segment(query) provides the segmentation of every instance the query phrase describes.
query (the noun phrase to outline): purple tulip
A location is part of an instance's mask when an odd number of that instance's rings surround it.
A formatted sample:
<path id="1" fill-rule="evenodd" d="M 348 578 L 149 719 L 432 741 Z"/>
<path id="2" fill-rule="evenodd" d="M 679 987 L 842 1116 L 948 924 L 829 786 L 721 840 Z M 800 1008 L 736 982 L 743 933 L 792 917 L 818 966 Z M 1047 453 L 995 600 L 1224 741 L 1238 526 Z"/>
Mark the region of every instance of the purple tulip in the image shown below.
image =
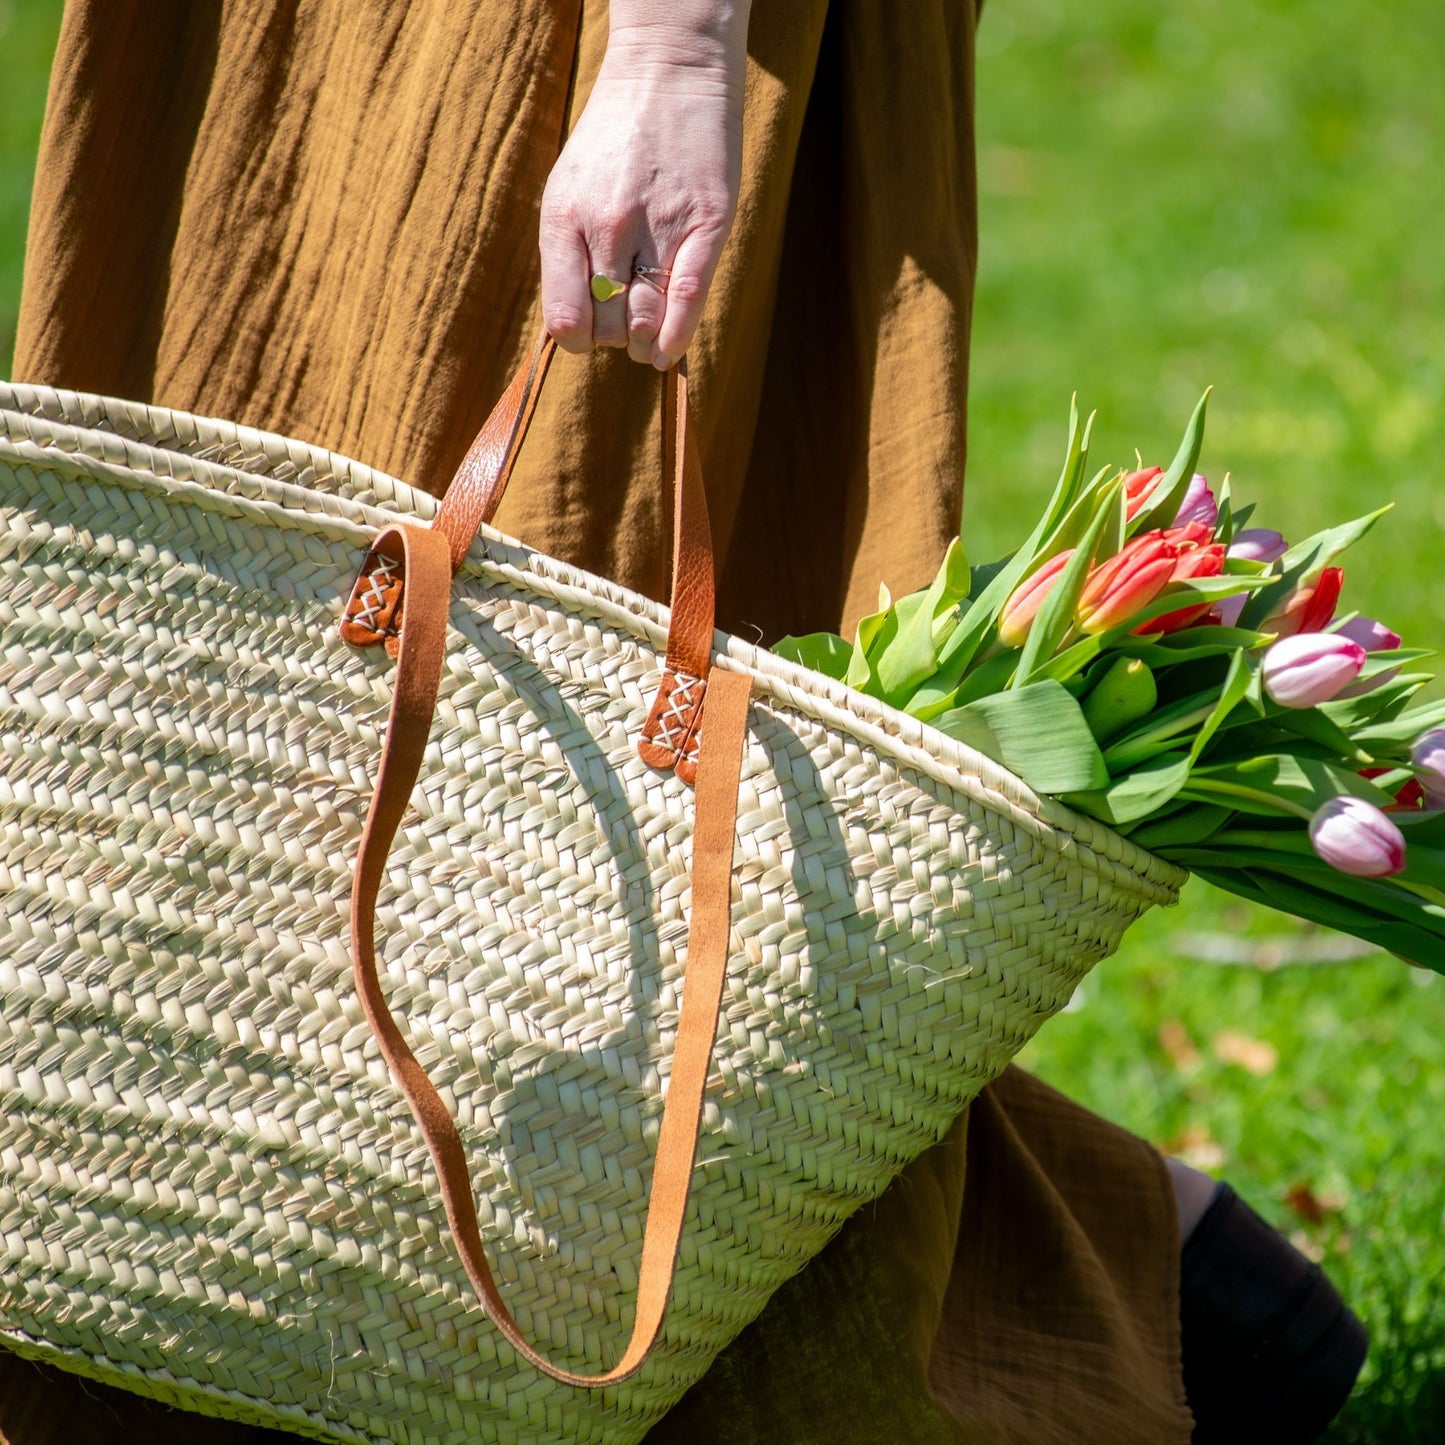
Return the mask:
<path id="1" fill-rule="evenodd" d="M 1334 630 L 1334 635 L 1346 637 L 1360 644 L 1368 653 L 1397 649 L 1401 643 L 1401 636 L 1376 619 L 1360 616 L 1349 621 Z M 1347 699 L 1370 692 L 1397 677 L 1400 669 L 1392 668 L 1345 688 L 1336 696 Z"/>
<path id="2" fill-rule="evenodd" d="M 1274 643 L 1265 651 L 1261 665 L 1264 690 L 1277 703 L 1284 707 L 1305 709 L 1330 700 L 1357 678 L 1366 658 L 1366 651 L 1359 643 L 1336 634 L 1309 632 L 1284 638 Z"/>
<path id="3" fill-rule="evenodd" d="M 1222 599 L 1215 605 L 1214 612 L 1220 626 L 1232 627 L 1236 625 L 1250 594 L 1240 593 Z"/>
<path id="4" fill-rule="evenodd" d="M 1288 549 L 1288 543 L 1279 532 L 1263 528 L 1246 528 L 1237 533 L 1228 548 L 1227 556 L 1262 562 L 1272 562 L 1283 556 Z"/>
<path id="5" fill-rule="evenodd" d="M 1405 867 L 1405 839 L 1399 828 L 1376 806 L 1361 798 L 1342 795 L 1331 800 L 1317 810 L 1309 826 L 1310 840 L 1318 856 L 1339 871 L 1358 877 L 1386 877 L 1399 873 Z"/>
<path id="6" fill-rule="evenodd" d="M 1445 808 L 1445 729 L 1437 728 L 1426 732 L 1417 739 L 1411 751 L 1411 758 L 1426 806 L 1436 809 Z"/>
<path id="7" fill-rule="evenodd" d="M 1202 523 L 1212 529 L 1217 521 L 1217 506 L 1216 501 L 1204 475 L 1196 473 L 1192 478 L 1172 525 L 1182 526 L 1192 522 Z"/>

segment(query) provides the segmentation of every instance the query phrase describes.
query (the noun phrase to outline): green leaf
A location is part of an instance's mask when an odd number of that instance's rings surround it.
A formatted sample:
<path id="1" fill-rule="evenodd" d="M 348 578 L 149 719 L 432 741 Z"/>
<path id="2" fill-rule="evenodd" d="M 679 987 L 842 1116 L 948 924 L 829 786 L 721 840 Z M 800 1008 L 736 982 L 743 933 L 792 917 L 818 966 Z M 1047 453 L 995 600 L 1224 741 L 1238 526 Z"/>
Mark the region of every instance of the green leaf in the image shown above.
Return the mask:
<path id="1" fill-rule="evenodd" d="M 980 647 L 984 645 L 996 627 L 998 613 L 1023 576 L 1046 558 L 1038 556 L 1041 544 L 1059 524 L 1074 503 L 1084 469 L 1087 436 L 1093 417 L 1084 429 L 1080 429 L 1075 398 L 1071 400 L 1069 434 L 1065 462 L 1048 505 L 1025 543 L 1009 557 L 976 570 L 971 592 L 972 602 L 940 652 L 937 676 L 925 691 L 924 705 L 930 705 L 954 691 Z"/>
<path id="2" fill-rule="evenodd" d="M 1440 972 L 1445 972 L 1445 938 L 1426 916 L 1416 925 L 1382 917 L 1359 904 L 1341 909 L 1340 897 L 1345 894 L 1354 899 L 1370 896 L 1364 889 L 1357 893 L 1352 887 L 1335 892 L 1311 888 L 1289 879 L 1268 874 L 1265 870 L 1243 869 L 1222 865 L 1189 865 L 1166 849 L 1159 855 L 1184 866 L 1217 887 L 1254 901 L 1351 934 L 1381 949 L 1396 954 Z M 1349 880 L 1353 883 L 1369 880 Z"/>
<path id="3" fill-rule="evenodd" d="M 961 707 L 980 698 L 1005 691 L 1016 669 L 1019 654 L 1014 649 L 1005 649 L 983 661 L 963 679 L 953 695 L 951 706 Z"/>
<path id="4" fill-rule="evenodd" d="M 1210 390 L 1206 389 L 1187 426 L 1179 449 L 1168 470 L 1156 480 L 1145 501 L 1128 524 L 1127 533 L 1131 537 L 1151 528 L 1165 527 L 1171 524 L 1179 509 L 1194 473 L 1202 445 L 1205 415 Z"/>
<path id="5" fill-rule="evenodd" d="M 926 592 L 910 594 L 894 605 L 897 615 L 896 636 L 879 655 L 874 665 L 884 700 L 895 706 L 901 706 L 917 686 L 936 672 L 938 661 L 935 641 L 941 621 L 966 597 L 970 579 L 968 565 L 959 538 L 950 542 L 936 576 Z"/>
<path id="6" fill-rule="evenodd" d="M 1154 711 L 1135 728 L 1111 743 L 1105 752 L 1105 760 L 1112 776 L 1117 777 L 1122 773 L 1135 768 L 1152 756 L 1178 746 L 1183 740 L 1182 735 L 1191 734 L 1209 718 L 1218 696 L 1218 688 L 1212 687 L 1188 695 Z"/>
<path id="7" fill-rule="evenodd" d="M 845 679 L 848 686 L 875 696 L 881 696 L 881 687 L 877 678 L 874 660 L 889 643 L 897 630 L 897 615 L 885 588 L 880 588 L 880 610 L 861 618 L 857 624 L 853 649 Z"/>
<path id="8" fill-rule="evenodd" d="M 1198 767 L 1190 781 L 1189 792 L 1203 802 L 1229 803 L 1232 799 L 1241 811 L 1283 812 L 1308 819 L 1320 805 L 1343 794 L 1361 797 L 1381 807 L 1389 806 L 1394 800 L 1346 764 L 1279 753 L 1228 764 Z"/>
<path id="9" fill-rule="evenodd" d="M 1189 778 L 1190 764 L 1187 754 L 1174 752 L 1156 756 L 1099 790 L 1069 794 L 1062 799 L 1067 805 L 1117 827 L 1144 820 L 1177 795 Z"/>
<path id="10" fill-rule="evenodd" d="M 800 636 L 786 636 L 778 641 L 771 650 L 774 654 L 840 681 L 846 678 L 853 649 L 850 644 L 834 634 L 821 632 Z"/>
<path id="11" fill-rule="evenodd" d="M 1040 793 L 1060 793 L 1098 788 L 1107 784 L 1108 772 L 1078 704 L 1058 682 L 1047 679 L 1017 690 L 987 696 L 942 715 L 934 724 L 943 732 L 995 759 Z"/>
<path id="12" fill-rule="evenodd" d="M 1332 757 L 1353 762 L 1358 765 L 1368 765 L 1374 761 L 1373 756 L 1362 748 L 1335 722 L 1317 707 L 1302 709 L 1289 709 L 1267 702 L 1266 707 L 1267 719 L 1291 733 L 1315 743 L 1329 752 Z"/>
<path id="13" fill-rule="evenodd" d="M 1077 602 L 1088 576 L 1101 536 L 1123 505 L 1122 486 L 1115 482 L 1093 497 L 1094 513 L 1087 530 L 1075 546 L 1073 555 L 1053 585 L 1034 619 L 1024 643 L 1012 686 L 1016 689 L 1029 683 L 1043 663 L 1051 659 L 1072 628 Z"/>
<path id="14" fill-rule="evenodd" d="M 1383 727 L 1394 718 L 1402 738 L 1412 740 L 1422 728 L 1416 726 L 1413 717 L 1404 711 L 1409 701 L 1430 678 L 1428 674 L 1413 674 L 1399 677 L 1380 684 L 1366 692 L 1347 699 L 1338 698 L 1319 705 L 1319 711 L 1353 737 L 1368 725 L 1372 730 Z M 1445 718 L 1445 702 L 1438 705 L 1440 717 Z"/>
<path id="15" fill-rule="evenodd" d="M 1190 764 L 1196 763 L 1205 747 L 1228 716 L 1245 697 L 1251 678 L 1251 671 L 1244 649 L 1239 649 L 1234 653 L 1216 704 L 1200 728 L 1189 750 Z"/>
<path id="16" fill-rule="evenodd" d="M 1282 560 L 1282 572 L 1278 580 L 1253 596 L 1246 604 L 1240 618 L 1241 626 L 1256 626 L 1281 606 L 1307 576 L 1316 575 L 1339 555 L 1366 534 L 1379 518 L 1391 509 L 1389 505 L 1374 512 L 1314 535 L 1289 550 Z"/>
<path id="17" fill-rule="evenodd" d="M 1214 533 L 1216 539 L 1227 545 L 1232 542 L 1239 526 L 1234 513 L 1230 475 L 1226 473 L 1216 492 L 1216 523 Z"/>
<path id="18" fill-rule="evenodd" d="M 1141 847 L 1152 851 L 1165 847 L 1201 843 L 1207 840 L 1233 816 L 1233 809 L 1224 806 L 1209 804 L 1190 804 L 1159 820 L 1141 824 L 1129 833 L 1131 840 Z"/>

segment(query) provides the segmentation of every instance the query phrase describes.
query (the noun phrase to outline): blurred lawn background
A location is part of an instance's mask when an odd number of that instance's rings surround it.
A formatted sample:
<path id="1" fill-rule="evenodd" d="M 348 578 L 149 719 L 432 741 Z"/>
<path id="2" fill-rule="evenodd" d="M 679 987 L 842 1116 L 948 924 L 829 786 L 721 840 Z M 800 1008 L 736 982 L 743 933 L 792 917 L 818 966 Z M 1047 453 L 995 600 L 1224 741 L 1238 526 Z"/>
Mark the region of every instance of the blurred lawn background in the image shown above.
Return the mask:
<path id="1" fill-rule="evenodd" d="M 1445 383 L 1445 110 L 1445 18 L 1431 0 L 1246 1 L 1243 5 L 1154 0 L 990 0 L 978 47 L 982 261 L 974 335 L 966 544 L 975 561 L 1011 550 L 1043 503 L 1059 467 L 1070 392 L 1097 410 L 1095 462 L 1166 461 L 1203 386 L 1216 386 L 1202 466 L 1214 478 L 1231 471 L 1238 497 L 1259 502 L 1258 520 L 1295 538 L 1393 499 L 1398 507 L 1347 560 L 1348 605 L 1389 620 L 1413 646 L 1440 639 L 1445 625 L 1445 464 L 1440 412 Z M 1325 1265 L 1373 1331 L 1372 1359 L 1332 1441 L 1416 1445 L 1445 1437 L 1445 982 L 1193 884 L 1179 909 L 1148 916 L 1029 1050 L 1025 1062 L 1085 1104 L 1233 1183 L 1264 1214 Z M 60 0 L 0 0 L 0 363 L 11 356 L 27 198 Z"/>

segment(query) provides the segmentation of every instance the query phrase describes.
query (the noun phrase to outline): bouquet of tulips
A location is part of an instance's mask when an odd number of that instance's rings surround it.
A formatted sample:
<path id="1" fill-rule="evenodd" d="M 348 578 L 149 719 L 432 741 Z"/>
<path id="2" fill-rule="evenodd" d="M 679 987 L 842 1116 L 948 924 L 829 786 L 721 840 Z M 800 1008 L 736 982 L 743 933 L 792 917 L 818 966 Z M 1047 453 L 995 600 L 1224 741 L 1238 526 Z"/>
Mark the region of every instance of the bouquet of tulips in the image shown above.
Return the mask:
<path id="1" fill-rule="evenodd" d="M 1415 963 L 1445 972 L 1445 704 L 1416 698 L 1431 676 L 1412 667 L 1423 656 L 1381 622 L 1341 609 L 1343 571 L 1336 561 L 1387 508 L 1289 545 L 1278 532 L 1250 525 L 1252 507 L 1234 505 L 1227 477 L 1217 491 L 1196 471 L 1208 393 L 1195 410 L 1172 466 L 1087 474 L 1089 430 L 1072 410 L 1067 458 L 1050 503 L 1023 547 L 1000 561 L 971 568 L 956 538 L 929 588 L 893 600 L 883 587 L 878 611 L 860 621 L 852 645 L 831 633 L 784 638 L 775 650 L 912 714 L 997 760 L 1033 787 L 1126 833 L 1142 846 L 1237 894 L 1359 937 Z"/>

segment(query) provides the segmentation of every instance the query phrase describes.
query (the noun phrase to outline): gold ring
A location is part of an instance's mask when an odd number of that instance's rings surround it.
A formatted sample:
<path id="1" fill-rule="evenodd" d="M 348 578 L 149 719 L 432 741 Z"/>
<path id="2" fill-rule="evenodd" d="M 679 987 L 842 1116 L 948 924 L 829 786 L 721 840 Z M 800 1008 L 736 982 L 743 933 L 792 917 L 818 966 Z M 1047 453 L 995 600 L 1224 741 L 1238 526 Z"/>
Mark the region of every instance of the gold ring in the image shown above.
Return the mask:
<path id="1" fill-rule="evenodd" d="M 643 282 L 660 293 L 665 294 L 667 287 L 667 281 L 672 273 L 669 268 L 634 265 L 632 273 L 635 278 Z"/>
<path id="2" fill-rule="evenodd" d="M 627 283 L 618 283 L 600 272 L 592 276 L 590 283 L 591 294 L 598 303 L 604 303 L 627 290 Z"/>

